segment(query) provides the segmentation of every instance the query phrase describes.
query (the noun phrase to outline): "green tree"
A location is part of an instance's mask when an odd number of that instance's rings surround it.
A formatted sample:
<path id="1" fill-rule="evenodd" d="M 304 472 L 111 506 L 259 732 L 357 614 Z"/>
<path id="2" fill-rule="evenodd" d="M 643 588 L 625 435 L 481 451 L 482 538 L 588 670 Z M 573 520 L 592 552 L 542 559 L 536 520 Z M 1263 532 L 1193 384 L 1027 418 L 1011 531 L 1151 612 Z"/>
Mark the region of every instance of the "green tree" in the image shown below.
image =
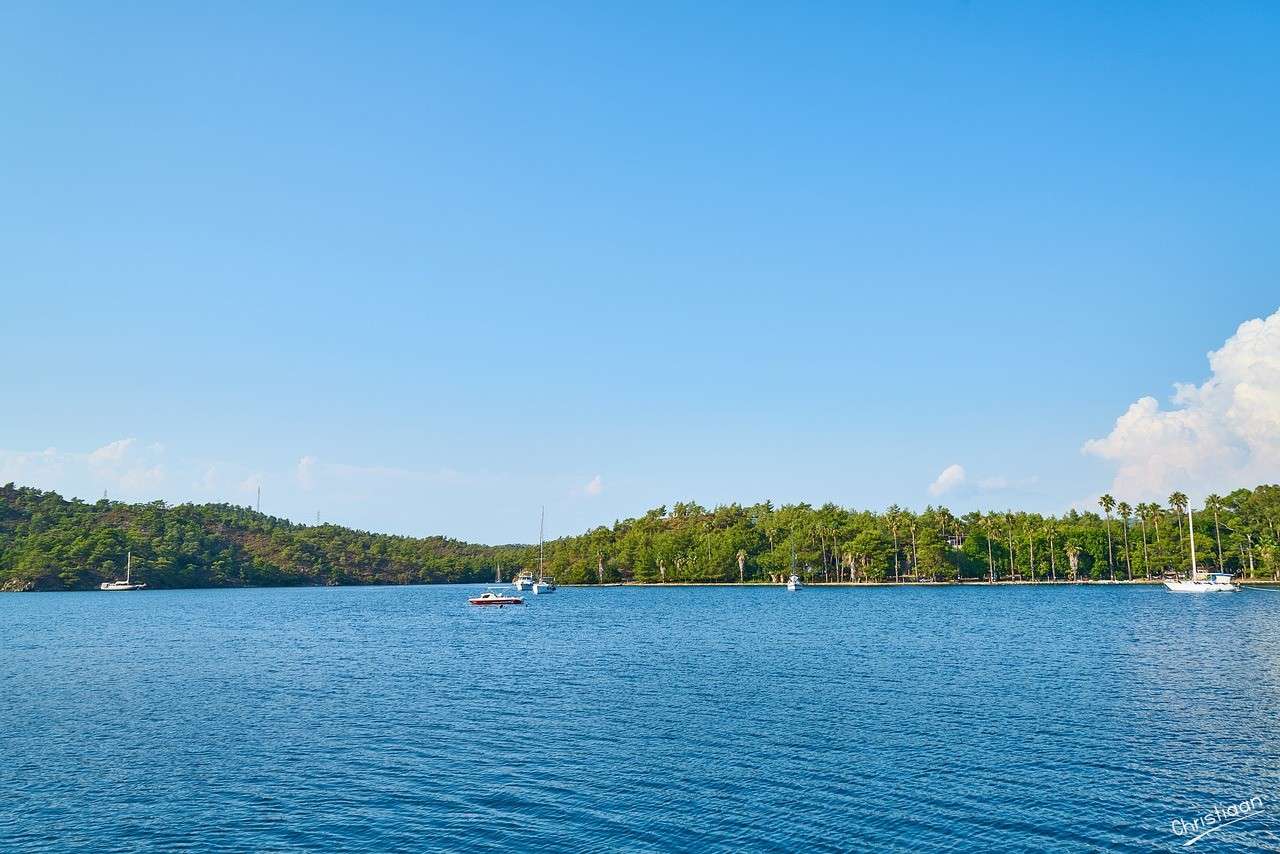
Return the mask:
<path id="1" fill-rule="evenodd" d="M 1111 576 L 1111 580 L 1114 580 L 1114 565 L 1112 541 L 1111 528 L 1111 513 L 1116 504 L 1115 499 L 1109 494 L 1105 494 L 1100 497 L 1098 502 L 1104 512 L 1106 519 L 1106 533 L 1107 545 L 1108 565 Z"/>
<path id="2" fill-rule="evenodd" d="M 1129 521 L 1133 513 L 1132 507 L 1126 502 L 1122 501 L 1115 507 L 1122 519 L 1123 524 L 1122 529 L 1123 533 L 1124 553 L 1126 565 L 1127 579 L 1132 582 L 1132 576 L 1131 555 L 1129 543 Z"/>

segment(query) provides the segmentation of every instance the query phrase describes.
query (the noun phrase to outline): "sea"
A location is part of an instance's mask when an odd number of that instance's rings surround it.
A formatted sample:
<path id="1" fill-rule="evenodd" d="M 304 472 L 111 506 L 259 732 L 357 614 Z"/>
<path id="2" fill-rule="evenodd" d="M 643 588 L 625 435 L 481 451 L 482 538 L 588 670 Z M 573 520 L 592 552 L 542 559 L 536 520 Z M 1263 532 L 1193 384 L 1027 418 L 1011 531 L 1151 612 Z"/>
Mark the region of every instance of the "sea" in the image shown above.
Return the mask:
<path id="1" fill-rule="evenodd" d="M 411 852 L 1212 851 L 1280 851 L 1280 593 L 1171 594 L 1156 586 L 973 586 L 928 588 L 570 587 L 504 609 L 469 607 L 480 586 L 417 586 L 15 594 L 0 596 L 0 852 Z"/>

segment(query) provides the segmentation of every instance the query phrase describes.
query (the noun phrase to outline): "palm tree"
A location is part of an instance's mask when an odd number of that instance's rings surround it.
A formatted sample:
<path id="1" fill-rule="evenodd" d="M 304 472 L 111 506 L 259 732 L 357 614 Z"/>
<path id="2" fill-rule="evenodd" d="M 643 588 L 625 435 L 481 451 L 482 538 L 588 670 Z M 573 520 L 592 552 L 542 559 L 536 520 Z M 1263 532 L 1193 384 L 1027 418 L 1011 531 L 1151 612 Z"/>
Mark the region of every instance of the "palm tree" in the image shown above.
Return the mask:
<path id="1" fill-rule="evenodd" d="M 1008 534 L 1010 580 L 1013 581 L 1016 576 L 1015 560 L 1014 541 L 1014 515 L 1011 510 L 1007 510 L 1004 517 Z"/>
<path id="2" fill-rule="evenodd" d="M 911 536 L 911 575 L 917 583 L 921 581 L 919 573 L 918 560 L 917 540 L 916 536 L 917 530 L 917 520 L 913 517 L 910 524 Z"/>
<path id="3" fill-rule="evenodd" d="M 1179 554 L 1178 561 L 1181 565 L 1182 556 L 1186 550 L 1184 545 L 1183 524 L 1183 518 L 1189 503 L 1189 499 L 1184 492 L 1176 491 L 1169 496 L 1168 503 L 1170 507 L 1174 512 L 1176 516 L 1178 525 L 1178 542 Z"/>
<path id="4" fill-rule="evenodd" d="M 1054 522 L 1051 520 L 1046 523 L 1045 529 L 1048 541 L 1050 560 L 1050 577 L 1052 581 L 1056 581 L 1056 562 L 1054 549 L 1053 545 L 1054 541 L 1054 536 L 1056 532 Z"/>
<path id="5" fill-rule="evenodd" d="M 1069 562 L 1071 578 L 1074 581 L 1078 579 L 1078 562 L 1081 549 L 1075 542 L 1069 542 L 1065 549 Z"/>
<path id="6" fill-rule="evenodd" d="M 1127 574 L 1128 580 L 1132 582 L 1132 575 L 1131 560 L 1129 544 L 1129 520 L 1133 512 L 1132 507 L 1126 502 L 1120 501 L 1116 508 L 1123 521 L 1123 534 Z"/>
<path id="7" fill-rule="evenodd" d="M 1147 539 L 1147 532 L 1146 525 L 1148 517 L 1153 511 L 1153 505 L 1144 502 L 1138 504 L 1136 510 L 1138 516 L 1140 520 L 1142 532 L 1143 556 L 1146 579 L 1151 578 Z"/>
<path id="8" fill-rule="evenodd" d="M 1223 499 L 1218 494 L 1211 494 L 1206 497 L 1205 503 L 1207 509 L 1212 509 L 1215 528 L 1215 535 L 1217 543 L 1218 565 L 1219 571 L 1224 571 L 1223 553 L 1220 530 L 1219 513 Z"/>
<path id="9" fill-rule="evenodd" d="M 1032 583 L 1036 581 L 1035 553 L 1034 546 L 1034 526 L 1029 524 L 1026 530 L 1029 547 L 1030 576 Z"/>
<path id="10" fill-rule="evenodd" d="M 1168 502 L 1171 508 L 1175 510 L 1177 514 L 1179 535 L 1179 547 L 1181 550 L 1183 544 L 1182 517 L 1185 513 L 1188 505 L 1188 499 L 1186 495 L 1179 491 L 1175 491 L 1169 497 Z"/>
<path id="11" fill-rule="evenodd" d="M 889 521 L 893 538 L 894 546 L 894 563 L 895 583 L 900 583 L 899 543 L 898 538 L 898 528 L 902 510 L 895 503 L 887 509 L 885 514 Z"/>
<path id="12" fill-rule="evenodd" d="M 989 557 L 989 579 L 990 583 L 995 583 L 994 563 L 992 543 L 992 539 L 996 532 L 996 523 L 994 518 L 994 514 L 988 514 L 982 518 L 981 524 L 986 533 Z"/>
<path id="13" fill-rule="evenodd" d="M 1105 514 L 1106 518 L 1106 528 L 1108 548 L 1108 560 L 1111 580 L 1114 580 L 1114 565 L 1112 540 L 1110 524 L 1111 524 L 1111 512 L 1116 503 L 1114 498 L 1109 494 L 1105 494 L 1100 497 L 1098 502 Z"/>

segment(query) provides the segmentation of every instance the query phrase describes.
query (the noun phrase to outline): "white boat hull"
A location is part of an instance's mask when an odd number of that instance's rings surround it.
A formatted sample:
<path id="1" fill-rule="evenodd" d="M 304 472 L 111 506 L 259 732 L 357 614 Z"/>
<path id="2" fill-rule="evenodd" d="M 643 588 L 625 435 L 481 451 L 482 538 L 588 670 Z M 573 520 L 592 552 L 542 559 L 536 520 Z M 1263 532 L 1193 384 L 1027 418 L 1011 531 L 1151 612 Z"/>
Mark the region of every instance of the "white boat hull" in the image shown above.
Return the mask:
<path id="1" fill-rule="evenodd" d="M 1164 585 L 1170 592 L 1231 592 L 1240 590 L 1239 586 L 1231 582 L 1220 582 L 1196 580 L 1178 580 L 1174 581 L 1165 581 Z"/>
<path id="2" fill-rule="evenodd" d="M 145 589 L 147 584 L 141 583 L 137 584 L 118 582 L 105 582 L 100 585 L 100 590 L 107 591 L 129 591 Z"/>
<path id="3" fill-rule="evenodd" d="M 556 588 L 554 585 L 548 585 L 540 583 L 535 583 L 532 589 L 534 594 L 537 595 L 549 594 L 555 592 Z"/>

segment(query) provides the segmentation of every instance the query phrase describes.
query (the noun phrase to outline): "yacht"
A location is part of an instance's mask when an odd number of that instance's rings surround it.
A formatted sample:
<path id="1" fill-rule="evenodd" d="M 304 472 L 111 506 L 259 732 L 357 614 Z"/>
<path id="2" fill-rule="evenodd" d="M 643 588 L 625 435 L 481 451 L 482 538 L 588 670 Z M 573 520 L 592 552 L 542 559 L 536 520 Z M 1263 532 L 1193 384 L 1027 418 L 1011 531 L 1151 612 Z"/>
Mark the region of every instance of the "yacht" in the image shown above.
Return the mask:
<path id="1" fill-rule="evenodd" d="M 107 591 L 128 591 L 145 589 L 148 586 L 144 583 L 133 583 L 131 580 L 131 552 L 127 553 L 126 580 L 116 580 L 100 583 L 100 590 Z"/>
<path id="2" fill-rule="evenodd" d="M 1231 573 L 1208 573 L 1206 578 L 1170 580 L 1163 582 L 1167 589 L 1174 592 L 1231 592 L 1241 589 L 1233 582 Z"/>
<path id="3" fill-rule="evenodd" d="M 535 583 L 534 575 L 529 570 L 523 570 L 514 578 L 512 583 L 517 591 L 522 592 L 532 590 Z"/>
<path id="4" fill-rule="evenodd" d="M 496 606 L 500 608 L 509 605 L 523 605 L 525 600 L 521 597 L 507 594 L 494 588 L 488 588 L 482 595 L 468 599 L 469 604 L 475 606 Z"/>
<path id="5" fill-rule="evenodd" d="M 535 595 L 547 594 L 555 592 L 557 588 L 553 577 L 545 574 L 544 569 L 544 534 L 545 512 L 544 507 L 540 521 L 539 568 L 537 580 L 533 584 L 532 589 Z"/>
<path id="6" fill-rule="evenodd" d="M 1197 566 L 1192 509 L 1189 504 L 1187 511 L 1189 524 L 1191 559 L 1191 568 L 1189 578 L 1163 581 L 1164 585 L 1170 592 L 1232 592 L 1241 589 L 1233 582 L 1231 573 L 1222 572 L 1206 573 L 1204 578 L 1200 577 Z"/>

